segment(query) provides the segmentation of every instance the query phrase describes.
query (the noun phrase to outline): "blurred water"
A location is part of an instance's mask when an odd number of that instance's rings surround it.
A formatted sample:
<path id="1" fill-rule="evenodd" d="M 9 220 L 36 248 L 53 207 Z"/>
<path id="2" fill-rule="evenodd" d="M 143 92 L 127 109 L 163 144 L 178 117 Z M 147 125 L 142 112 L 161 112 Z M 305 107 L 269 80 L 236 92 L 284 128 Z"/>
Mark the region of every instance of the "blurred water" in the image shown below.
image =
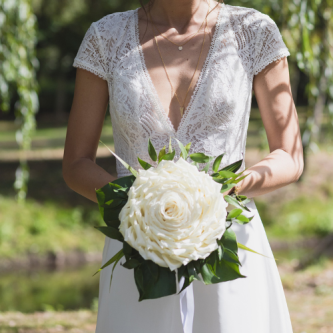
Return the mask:
<path id="1" fill-rule="evenodd" d="M 68 268 L 60 270 L 53 270 L 17 271 L 0 275 L 0 311 L 19 311 L 28 313 L 36 311 L 57 310 L 95 309 L 96 305 L 96 301 L 98 294 L 99 274 L 92 276 L 99 268 L 98 263 L 72 268 Z"/>
<path id="2" fill-rule="evenodd" d="M 97 309 L 99 278 L 99 274 L 92 276 L 99 268 L 98 263 L 93 264 L 89 264 L 79 267 L 69 268 L 58 270 L 17 271 L 0 275 L 0 311 L 18 311 L 27 313 L 36 311 L 57 310 Z M 306 249 L 302 247 L 291 249 L 273 251 L 274 256 L 277 260 L 277 264 L 287 261 L 296 260 L 307 254 L 311 253 L 311 248 Z"/>

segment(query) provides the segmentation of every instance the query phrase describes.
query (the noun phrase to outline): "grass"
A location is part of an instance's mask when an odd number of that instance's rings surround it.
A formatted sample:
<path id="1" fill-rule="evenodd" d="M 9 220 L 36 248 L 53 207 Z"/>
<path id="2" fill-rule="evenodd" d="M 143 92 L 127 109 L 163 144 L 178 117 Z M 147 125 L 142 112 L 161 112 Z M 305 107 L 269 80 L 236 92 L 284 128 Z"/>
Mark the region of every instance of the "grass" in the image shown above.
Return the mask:
<path id="1" fill-rule="evenodd" d="M 49 149 L 64 147 L 65 139 L 66 137 L 67 125 L 65 124 L 60 127 L 50 127 L 46 128 L 37 126 L 37 128 L 32 138 L 32 149 L 45 148 L 51 148 Z M 16 141 L 15 136 L 16 131 L 19 127 L 12 122 L 0 122 L 0 150 L 18 149 L 18 145 Z M 111 122 L 108 117 L 104 122 L 102 131 L 101 140 L 106 143 L 113 144 L 113 134 Z"/>
<path id="2" fill-rule="evenodd" d="M 305 237 L 321 237 L 325 236 L 333 231 L 333 197 L 322 199 L 314 197 L 308 197 L 300 195 L 301 196 L 287 203 L 271 205 L 268 201 L 257 201 L 257 206 L 261 216 L 266 225 L 265 228 L 269 238 L 275 238 L 294 240 L 298 240 Z"/>
<path id="3" fill-rule="evenodd" d="M 333 333 L 333 324 L 331 319 L 333 316 L 333 281 L 332 277 L 333 267 L 333 262 L 324 260 L 304 271 L 294 272 L 292 262 L 284 262 L 279 268 L 280 273 L 284 288 L 293 327 L 294 333 Z M 51 333 L 55 332 L 86 333 L 94 333 L 97 317 L 96 309 L 84 309 L 76 311 L 51 311 L 37 312 L 30 314 L 25 314 L 18 312 L 0 312 L 0 333 Z"/>
<path id="4" fill-rule="evenodd" d="M 8 198 L 4 196 L 0 196 L 0 258 L 5 259 L 10 259 L 23 256 L 28 253 L 38 254 L 42 255 L 48 252 L 68 252 L 72 251 L 95 252 L 100 252 L 102 248 L 101 246 L 105 237 L 92 226 L 104 224 L 101 217 L 96 203 L 96 209 L 85 209 L 79 206 L 74 208 L 64 208 L 51 202 L 40 203 L 28 198 L 25 204 L 19 204 L 12 198 Z"/>

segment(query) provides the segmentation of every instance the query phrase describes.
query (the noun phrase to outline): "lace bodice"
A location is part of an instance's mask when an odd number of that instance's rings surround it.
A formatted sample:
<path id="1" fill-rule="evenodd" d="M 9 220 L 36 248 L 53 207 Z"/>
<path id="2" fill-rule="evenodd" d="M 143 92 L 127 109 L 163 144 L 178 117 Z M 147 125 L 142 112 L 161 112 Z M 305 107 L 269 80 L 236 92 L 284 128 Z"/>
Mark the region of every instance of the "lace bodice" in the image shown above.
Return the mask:
<path id="1" fill-rule="evenodd" d="M 221 166 L 227 165 L 245 157 L 246 138 L 251 105 L 253 77 L 272 62 L 290 54 L 274 21 L 268 16 L 254 9 L 222 4 L 219 13 L 210 49 L 188 105 L 176 132 L 162 106 L 147 69 L 139 40 L 138 21 L 138 9 L 110 14 L 91 24 L 82 42 L 72 66 L 85 69 L 106 80 L 108 84 L 110 111 L 116 154 L 137 170 L 141 168 L 137 156 L 153 165 L 157 165 L 149 157 L 147 148 L 149 137 L 157 151 L 168 145 L 169 137 L 176 138 L 184 144 L 192 142 L 190 152 L 203 152 L 208 155 L 217 155 L 225 153 Z M 131 173 L 117 161 L 117 172 L 119 178 Z M 173 140 L 177 159 L 181 153 L 175 140 Z M 243 162 L 242 169 L 246 168 Z"/>

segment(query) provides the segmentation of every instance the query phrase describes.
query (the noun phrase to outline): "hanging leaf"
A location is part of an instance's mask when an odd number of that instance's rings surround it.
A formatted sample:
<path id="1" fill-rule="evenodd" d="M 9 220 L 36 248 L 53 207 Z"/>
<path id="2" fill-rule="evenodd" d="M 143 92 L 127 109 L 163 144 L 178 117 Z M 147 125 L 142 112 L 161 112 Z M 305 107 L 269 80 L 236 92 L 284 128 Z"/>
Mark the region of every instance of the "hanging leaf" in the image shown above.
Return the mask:
<path id="1" fill-rule="evenodd" d="M 109 260 L 95 273 L 94 272 L 93 276 L 95 275 L 103 269 L 108 266 L 111 265 L 111 264 L 116 262 L 117 263 L 124 255 L 122 248 L 119 252 L 118 252 Z"/>

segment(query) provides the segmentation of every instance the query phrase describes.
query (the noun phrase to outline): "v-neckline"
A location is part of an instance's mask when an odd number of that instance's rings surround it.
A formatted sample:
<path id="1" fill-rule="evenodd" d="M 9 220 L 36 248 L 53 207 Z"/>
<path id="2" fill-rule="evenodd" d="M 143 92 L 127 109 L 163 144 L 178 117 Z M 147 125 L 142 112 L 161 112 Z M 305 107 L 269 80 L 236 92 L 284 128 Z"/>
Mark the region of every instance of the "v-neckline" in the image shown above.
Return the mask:
<path id="1" fill-rule="evenodd" d="M 134 12 L 134 18 L 135 39 L 139 52 L 141 66 L 148 84 L 148 88 L 153 97 L 153 102 L 155 109 L 164 125 L 175 137 L 178 137 L 181 132 L 181 130 L 184 126 L 193 107 L 198 91 L 201 86 L 201 82 L 204 76 L 208 70 L 208 66 L 214 50 L 215 46 L 215 41 L 218 35 L 218 30 L 219 32 L 222 13 L 225 9 L 225 5 L 226 4 L 222 3 L 218 13 L 216 22 L 214 27 L 214 31 L 210 46 L 205 60 L 197 80 L 192 94 L 190 98 L 189 104 L 187 106 L 179 124 L 177 130 L 175 128 L 164 108 L 162 105 L 160 98 L 154 85 L 151 78 L 150 74 L 146 65 L 145 58 L 140 40 L 139 33 L 139 19 L 138 14 L 139 6 Z"/>

